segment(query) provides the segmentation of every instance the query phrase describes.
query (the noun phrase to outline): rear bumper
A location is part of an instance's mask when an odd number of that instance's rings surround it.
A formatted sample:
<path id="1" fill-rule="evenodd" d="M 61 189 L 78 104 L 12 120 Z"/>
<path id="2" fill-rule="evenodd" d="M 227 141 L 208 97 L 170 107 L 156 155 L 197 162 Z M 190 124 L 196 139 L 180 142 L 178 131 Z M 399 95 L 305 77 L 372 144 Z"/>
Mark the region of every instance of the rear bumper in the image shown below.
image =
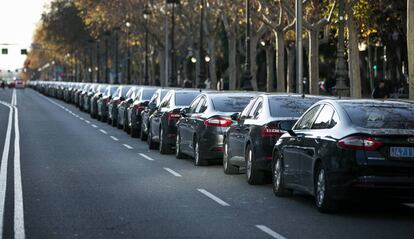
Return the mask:
<path id="1" fill-rule="evenodd" d="M 221 132 L 206 130 L 202 136 L 199 140 L 201 155 L 203 155 L 203 158 L 211 160 L 222 160 L 224 151 L 224 136 Z"/>

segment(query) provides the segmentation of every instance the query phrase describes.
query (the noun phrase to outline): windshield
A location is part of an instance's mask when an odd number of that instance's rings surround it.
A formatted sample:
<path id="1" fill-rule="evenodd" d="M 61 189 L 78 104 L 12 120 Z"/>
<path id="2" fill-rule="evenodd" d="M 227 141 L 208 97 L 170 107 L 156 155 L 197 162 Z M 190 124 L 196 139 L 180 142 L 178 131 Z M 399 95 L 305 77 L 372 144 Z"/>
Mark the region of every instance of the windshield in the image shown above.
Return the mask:
<path id="1" fill-rule="evenodd" d="M 225 112 L 239 112 L 243 111 L 243 110 L 253 97 L 249 96 L 224 96 L 215 95 L 211 98 L 213 103 L 214 108 L 216 111 Z"/>
<path id="2" fill-rule="evenodd" d="M 311 98 L 289 97 L 281 97 L 275 96 L 273 97 L 269 97 L 268 101 L 270 110 L 270 115 L 273 117 L 293 117 L 297 118 L 301 116 L 308 108 L 320 100 L 319 98 Z"/>
<path id="3" fill-rule="evenodd" d="M 177 91 L 175 97 L 175 105 L 180 106 L 189 106 L 194 99 L 201 93 L 199 92 L 181 92 Z"/>
<path id="4" fill-rule="evenodd" d="M 341 104 L 344 108 L 351 120 L 354 125 L 365 128 L 376 129 L 414 129 L 414 106 L 410 105 L 398 104 L 386 104 L 382 105 L 378 104 L 350 103 L 344 103 L 346 104 Z"/>

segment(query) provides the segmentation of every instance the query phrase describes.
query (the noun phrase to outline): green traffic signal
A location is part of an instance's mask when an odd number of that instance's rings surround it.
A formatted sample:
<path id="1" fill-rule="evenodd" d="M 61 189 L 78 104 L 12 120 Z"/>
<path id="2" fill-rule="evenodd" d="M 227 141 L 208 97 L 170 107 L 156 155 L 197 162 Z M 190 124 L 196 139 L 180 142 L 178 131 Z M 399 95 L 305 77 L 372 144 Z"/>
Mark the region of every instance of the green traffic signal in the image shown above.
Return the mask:
<path id="1" fill-rule="evenodd" d="M 377 65 L 373 65 L 373 70 L 377 71 L 375 70 L 377 70 Z"/>

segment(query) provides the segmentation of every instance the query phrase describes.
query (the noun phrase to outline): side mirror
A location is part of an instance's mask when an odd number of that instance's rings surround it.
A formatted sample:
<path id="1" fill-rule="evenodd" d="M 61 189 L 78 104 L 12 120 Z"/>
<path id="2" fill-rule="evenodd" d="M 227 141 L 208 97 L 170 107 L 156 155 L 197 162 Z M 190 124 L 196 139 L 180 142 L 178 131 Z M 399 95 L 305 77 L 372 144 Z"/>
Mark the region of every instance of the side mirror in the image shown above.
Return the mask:
<path id="1" fill-rule="evenodd" d="M 240 113 L 235 113 L 230 116 L 230 118 L 234 121 L 238 121 L 239 119 Z"/>

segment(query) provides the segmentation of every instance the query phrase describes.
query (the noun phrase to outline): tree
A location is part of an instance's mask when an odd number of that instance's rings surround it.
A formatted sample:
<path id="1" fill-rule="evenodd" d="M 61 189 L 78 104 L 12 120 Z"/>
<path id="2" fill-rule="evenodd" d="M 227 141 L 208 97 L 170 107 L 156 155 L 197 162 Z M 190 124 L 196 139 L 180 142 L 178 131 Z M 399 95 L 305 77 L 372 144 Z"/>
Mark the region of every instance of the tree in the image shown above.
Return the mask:
<path id="1" fill-rule="evenodd" d="M 407 0 L 407 35 L 408 57 L 409 79 L 409 97 L 412 101 L 414 98 L 414 0 Z"/>

